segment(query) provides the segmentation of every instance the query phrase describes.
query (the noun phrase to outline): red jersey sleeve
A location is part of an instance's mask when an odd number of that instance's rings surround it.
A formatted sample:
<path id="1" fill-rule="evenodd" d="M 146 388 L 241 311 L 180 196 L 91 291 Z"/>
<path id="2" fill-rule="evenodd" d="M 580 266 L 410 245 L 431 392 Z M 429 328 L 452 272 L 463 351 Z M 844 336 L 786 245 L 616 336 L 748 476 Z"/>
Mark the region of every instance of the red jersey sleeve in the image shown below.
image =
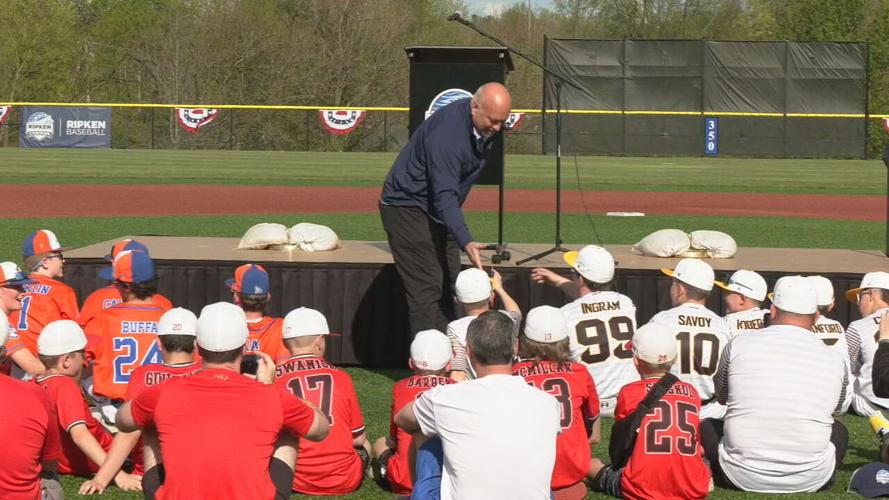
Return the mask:
<path id="1" fill-rule="evenodd" d="M 125 400 L 130 401 L 134 400 L 146 388 L 144 381 L 143 368 L 140 366 L 135 369 L 131 374 L 129 382 L 126 389 Z"/>
<path id="2" fill-rule="evenodd" d="M 144 429 L 153 425 L 154 417 L 154 411 L 157 405 L 160 394 L 160 385 L 153 386 L 143 391 L 132 401 L 130 409 L 134 421 L 138 427 Z"/>
<path id="3" fill-rule="evenodd" d="M 400 381 L 394 384 L 392 390 L 392 402 L 390 410 L 389 436 L 392 441 L 397 442 L 398 428 L 394 422 L 394 417 L 400 409 L 397 405 L 399 401 L 399 395 L 402 385 Z"/>
<path id="4" fill-rule="evenodd" d="M 586 393 L 588 397 L 583 407 L 583 411 L 584 415 L 587 420 L 594 420 L 599 417 L 600 407 L 600 403 L 597 391 L 591 375 L 590 375 L 588 370 L 582 367 L 580 372 L 586 386 Z"/>
<path id="5" fill-rule="evenodd" d="M 45 391 L 39 390 L 34 392 L 38 398 L 45 407 L 47 412 L 48 418 L 46 433 L 43 447 L 40 458 L 45 461 L 49 461 L 60 460 L 63 456 L 63 452 L 61 444 L 61 439 L 56 411 L 49 399 Z"/>
<path id="6" fill-rule="evenodd" d="M 312 408 L 307 405 L 301 400 L 292 394 L 284 390 L 280 390 L 279 395 L 281 405 L 284 418 L 283 428 L 295 437 L 303 436 L 309 432 L 314 421 L 315 413 Z"/>
<path id="7" fill-rule="evenodd" d="M 66 377 L 57 382 L 58 386 L 55 395 L 55 405 L 57 413 L 59 425 L 67 432 L 75 425 L 79 423 L 86 424 L 87 420 L 86 410 L 86 406 L 83 395 L 80 388 L 72 378 Z"/>
<path id="8" fill-rule="evenodd" d="M 353 437 L 355 437 L 365 431 L 365 424 L 357 395 L 352 381 L 346 372 L 339 372 L 342 374 L 341 381 L 344 388 L 343 394 L 347 401 L 347 406 L 349 414 L 349 422 Z"/>

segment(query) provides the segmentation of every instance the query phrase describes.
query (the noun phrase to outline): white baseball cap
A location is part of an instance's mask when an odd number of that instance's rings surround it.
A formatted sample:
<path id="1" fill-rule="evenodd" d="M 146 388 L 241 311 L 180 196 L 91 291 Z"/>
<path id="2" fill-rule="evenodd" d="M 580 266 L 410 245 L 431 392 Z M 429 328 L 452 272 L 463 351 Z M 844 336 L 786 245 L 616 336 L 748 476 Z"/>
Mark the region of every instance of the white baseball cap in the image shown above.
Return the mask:
<path id="1" fill-rule="evenodd" d="M 410 357 L 414 368 L 417 369 L 434 371 L 443 369 L 450 363 L 452 355 L 452 349 L 451 342 L 445 334 L 437 330 L 425 330 L 417 333 L 412 342 L 410 348 Z"/>
<path id="2" fill-rule="evenodd" d="M 772 303 L 779 310 L 791 313 L 800 314 L 814 314 L 817 310 L 818 301 L 815 289 L 812 286 L 810 281 L 800 276 L 786 276 L 779 279 L 776 284 L 772 296 Z"/>
<path id="3" fill-rule="evenodd" d="M 331 333 L 325 316 L 320 312 L 311 308 L 300 307 L 289 312 L 285 317 L 283 323 L 282 336 L 284 339 L 318 335 L 338 335 L 334 333 Z"/>
<path id="4" fill-rule="evenodd" d="M 655 323 L 648 323 L 638 328 L 633 336 L 631 343 L 634 356 L 643 361 L 653 364 L 661 364 L 673 361 L 678 356 L 677 343 L 675 335 L 670 329 L 663 325 Z"/>
<path id="5" fill-rule="evenodd" d="M 819 306 L 829 306 L 834 303 L 834 289 L 830 280 L 824 276 L 816 275 L 805 277 L 816 292 L 817 304 Z"/>
<path id="6" fill-rule="evenodd" d="M 876 288 L 889 290 L 889 273 L 880 271 L 865 274 L 858 288 L 851 289 L 846 292 L 845 295 L 848 301 L 856 302 L 858 295 L 862 290 Z"/>
<path id="7" fill-rule="evenodd" d="M 99 339 L 93 335 L 87 336 L 82 329 L 75 321 L 69 320 L 56 320 L 46 325 L 38 337 L 37 345 L 39 354 L 45 356 L 57 356 L 82 350 L 89 346 L 94 345 Z"/>
<path id="8" fill-rule="evenodd" d="M 712 267 L 701 259 L 687 258 L 679 262 L 674 270 L 668 269 L 660 269 L 663 273 L 688 285 L 706 291 L 712 290 L 715 276 Z"/>
<path id="9" fill-rule="evenodd" d="M 527 315 L 523 332 L 528 339 L 538 342 L 545 343 L 555 343 L 568 337 L 568 328 L 560 309 L 547 305 L 532 308 Z"/>
<path id="10" fill-rule="evenodd" d="M 764 278 L 754 271 L 741 269 L 732 274 L 727 283 L 715 280 L 715 284 L 719 287 L 730 292 L 735 292 L 758 301 L 765 301 L 767 294 L 767 284 Z"/>
<path id="11" fill-rule="evenodd" d="M 10 336 L 10 327 L 7 316 L 4 314 L 0 314 L 0 348 L 4 347 Z"/>
<path id="12" fill-rule="evenodd" d="M 233 304 L 225 302 L 217 302 L 204 307 L 201 312 L 196 324 L 196 337 L 198 345 L 203 349 L 213 352 L 224 352 L 233 350 L 245 345 L 249 334 L 245 313 L 241 308 Z"/>
<path id="13" fill-rule="evenodd" d="M 597 283 L 608 283 L 613 280 L 615 269 L 615 264 L 613 256 L 603 247 L 595 245 L 587 245 L 579 251 L 574 251 L 566 252 L 563 257 L 564 261 L 581 275 L 588 280 Z"/>
<path id="14" fill-rule="evenodd" d="M 493 290 L 490 278 L 486 272 L 477 268 L 469 268 L 460 272 L 457 277 L 455 286 L 457 299 L 460 303 L 469 304 L 480 302 L 489 298 Z"/>
<path id="15" fill-rule="evenodd" d="M 197 317 L 189 310 L 182 308 L 174 308 L 165 312 L 158 321 L 158 330 L 157 335 L 185 335 L 196 336 L 197 332 Z"/>

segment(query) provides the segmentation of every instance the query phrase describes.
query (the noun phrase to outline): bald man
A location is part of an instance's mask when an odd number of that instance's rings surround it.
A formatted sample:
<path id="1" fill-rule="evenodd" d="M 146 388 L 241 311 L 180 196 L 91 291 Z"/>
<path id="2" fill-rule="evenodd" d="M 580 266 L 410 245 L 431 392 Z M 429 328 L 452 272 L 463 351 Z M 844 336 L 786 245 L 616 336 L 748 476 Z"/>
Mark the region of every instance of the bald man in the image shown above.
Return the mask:
<path id="1" fill-rule="evenodd" d="M 384 183 L 380 204 L 381 216 L 395 264 L 405 288 L 409 313 L 410 328 L 412 333 L 429 329 L 445 330 L 449 321 L 454 319 L 453 284 L 460 269 L 460 249 L 464 249 L 473 265 L 481 267 L 480 251 L 485 245 L 474 240 L 465 222 L 461 208 L 472 186 L 484 168 L 496 134 L 501 133 L 510 111 L 512 97 L 504 85 L 492 82 L 482 85 L 471 99 L 458 100 L 439 109 L 417 129 L 397 158 Z"/>

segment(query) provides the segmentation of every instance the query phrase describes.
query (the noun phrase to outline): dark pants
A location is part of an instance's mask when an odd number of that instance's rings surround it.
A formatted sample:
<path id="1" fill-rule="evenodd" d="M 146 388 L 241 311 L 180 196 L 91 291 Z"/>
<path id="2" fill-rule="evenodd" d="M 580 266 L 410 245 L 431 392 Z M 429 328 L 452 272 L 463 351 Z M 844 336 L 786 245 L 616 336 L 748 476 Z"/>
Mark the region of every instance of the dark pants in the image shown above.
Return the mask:
<path id="1" fill-rule="evenodd" d="M 437 329 L 444 332 L 449 321 L 455 319 L 453 285 L 460 270 L 460 248 L 444 226 L 433 221 L 419 208 L 380 205 L 381 218 L 397 270 L 400 276 L 406 293 L 411 333 L 429 329 Z"/>
<path id="2" fill-rule="evenodd" d="M 719 462 L 718 446 L 724 434 L 724 420 L 706 419 L 700 423 L 701 440 L 705 456 L 709 463 L 714 481 L 720 487 L 741 490 L 738 486 L 734 485 L 725 475 Z M 842 463 L 848 447 L 849 439 L 848 429 L 839 421 L 835 419 L 831 430 L 830 441 L 835 445 L 835 465 L 834 474 L 818 491 L 823 491 L 831 488 L 835 480 L 836 471 Z"/>

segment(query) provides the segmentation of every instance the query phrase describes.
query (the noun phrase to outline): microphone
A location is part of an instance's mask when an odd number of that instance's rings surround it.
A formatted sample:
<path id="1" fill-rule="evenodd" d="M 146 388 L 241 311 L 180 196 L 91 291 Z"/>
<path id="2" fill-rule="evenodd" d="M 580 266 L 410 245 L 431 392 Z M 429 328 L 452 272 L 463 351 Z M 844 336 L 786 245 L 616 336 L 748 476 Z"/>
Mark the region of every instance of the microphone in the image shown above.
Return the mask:
<path id="1" fill-rule="evenodd" d="M 455 11 L 453 14 L 447 17 L 447 21 L 461 21 L 463 20 L 462 15 L 460 11 Z"/>

